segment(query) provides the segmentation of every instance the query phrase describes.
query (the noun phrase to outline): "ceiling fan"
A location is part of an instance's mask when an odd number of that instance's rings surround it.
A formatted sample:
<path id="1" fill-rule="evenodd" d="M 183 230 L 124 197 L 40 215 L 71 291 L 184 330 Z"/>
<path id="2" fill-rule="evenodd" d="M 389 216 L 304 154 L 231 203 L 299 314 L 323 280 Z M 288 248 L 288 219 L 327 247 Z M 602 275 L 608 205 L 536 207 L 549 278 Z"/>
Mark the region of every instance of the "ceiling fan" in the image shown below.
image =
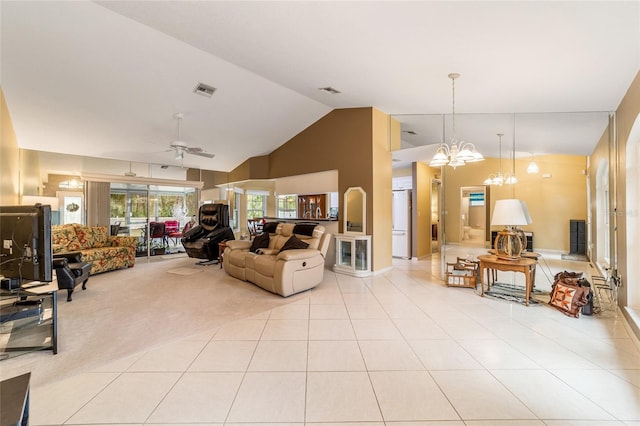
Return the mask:
<path id="1" fill-rule="evenodd" d="M 177 113 L 173 116 L 176 118 L 178 130 L 177 131 L 177 139 L 170 143 L 170 148 L 168 151 L 174 150 L 176 154 L 175 158 L 181 160 L 184 158 L 184 154 L 190 154 L 208 158 L 212 158 L 215 157 L 215 154 L 205 152 L 203 148 L 197 147 L 189 147 L 186 141 L 180 141 L 181 122 L 184 116 L 183 113 Z"/>

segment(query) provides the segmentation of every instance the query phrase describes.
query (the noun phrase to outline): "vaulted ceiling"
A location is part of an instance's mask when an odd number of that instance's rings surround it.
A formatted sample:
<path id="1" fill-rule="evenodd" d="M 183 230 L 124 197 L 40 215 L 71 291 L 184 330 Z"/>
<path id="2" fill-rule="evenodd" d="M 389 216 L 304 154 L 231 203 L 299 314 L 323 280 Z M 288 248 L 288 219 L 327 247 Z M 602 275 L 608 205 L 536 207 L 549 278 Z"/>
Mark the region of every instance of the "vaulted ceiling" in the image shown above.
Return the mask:
<path id="1" fill-rule="evenodd" d="M 411 159 L 425 159 L 439 142 L 451 136 L 452 82 L 446 76 L 453 71 L 462 75 L 455 83 L 456 135 L 474 143 L 484 155 L 497 156 L 497 133 L 506 133 L 505 144 L 516 142 L 516 151 L 588 155 L 602 134 L 610 111 L 614 111 L 640 68 L 640 5 L 639 1 L 503 2 L 443 2 L 219 1 L 57 1 L 27 2 L 1 1 L 1 82 L 19 144 L 23 148 L 144 162 L 230 171 L 248 158 L 269 153 L 334 108 L 374 106 L 402 122 L 404 148 Z M 187 154 L 181 160 L 168 148 L 179 137 L 175 113 L 183 113 L 179 140 L 216 155 L 211 159 Z M 193 92 L 200 82 L 216 88 L 211 98 Z M 327 87 L 336 88 L 338 95 L 318 89 Z"/>

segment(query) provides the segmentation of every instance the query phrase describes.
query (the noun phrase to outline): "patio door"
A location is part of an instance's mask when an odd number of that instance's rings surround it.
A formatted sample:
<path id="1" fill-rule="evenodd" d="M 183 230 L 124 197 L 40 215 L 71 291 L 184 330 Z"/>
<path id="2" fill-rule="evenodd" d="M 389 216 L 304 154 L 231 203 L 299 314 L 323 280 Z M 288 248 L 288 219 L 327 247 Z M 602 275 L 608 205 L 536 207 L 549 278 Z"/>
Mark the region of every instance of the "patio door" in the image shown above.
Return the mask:
<path id="1" fill-rule="evenodd" d="M 188 187 L 132 184 L 126 183 L 111 183 L 110 199 L 110 217 L 111 225 L 119 224 L 120 234 L 138 237 L 137 256 L 148 256 L 163 249 L 168 253 L 176 253 L 183 250 L 178 237 L 168 238 L 148 238 L 151 234 L 150 223 L 155 222 L 166 223 L 171 222 L 176 224 L 180 231 L 197 214 L 199 193 L 197 188 Z"/>

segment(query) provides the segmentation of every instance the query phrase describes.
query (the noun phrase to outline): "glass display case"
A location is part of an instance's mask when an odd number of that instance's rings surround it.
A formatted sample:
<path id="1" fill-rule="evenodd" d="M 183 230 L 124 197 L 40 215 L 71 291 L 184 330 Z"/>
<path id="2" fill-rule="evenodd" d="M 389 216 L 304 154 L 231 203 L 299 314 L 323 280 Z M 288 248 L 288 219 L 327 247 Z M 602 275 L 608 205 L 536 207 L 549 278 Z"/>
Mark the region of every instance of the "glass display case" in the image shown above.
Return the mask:
<path id="1" fill-rule="evenodd" d="M 336 244 L 336 262 L 333 269 L 336 272 L 347 274 L 360 277 L 371 275 L 371 235 L 343 234 L 335 234 Z"/>

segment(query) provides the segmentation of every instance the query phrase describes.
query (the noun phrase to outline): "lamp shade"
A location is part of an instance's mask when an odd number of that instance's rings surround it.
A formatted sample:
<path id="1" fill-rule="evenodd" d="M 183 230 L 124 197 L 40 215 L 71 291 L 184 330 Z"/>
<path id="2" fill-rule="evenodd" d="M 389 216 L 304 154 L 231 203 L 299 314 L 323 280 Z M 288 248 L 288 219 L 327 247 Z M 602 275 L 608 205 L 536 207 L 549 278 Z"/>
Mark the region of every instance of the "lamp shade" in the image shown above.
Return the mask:
<path id="1" fill-rule="evenodd" d="M 492 213 L 491 225 L 497 225 L 516 226 L 527 225 L 532 223 L 526 204 L 522 201 L 517 199 L 504 199 L 502 200 L 497 200 L 495 204 L 493 214 Z"/>

